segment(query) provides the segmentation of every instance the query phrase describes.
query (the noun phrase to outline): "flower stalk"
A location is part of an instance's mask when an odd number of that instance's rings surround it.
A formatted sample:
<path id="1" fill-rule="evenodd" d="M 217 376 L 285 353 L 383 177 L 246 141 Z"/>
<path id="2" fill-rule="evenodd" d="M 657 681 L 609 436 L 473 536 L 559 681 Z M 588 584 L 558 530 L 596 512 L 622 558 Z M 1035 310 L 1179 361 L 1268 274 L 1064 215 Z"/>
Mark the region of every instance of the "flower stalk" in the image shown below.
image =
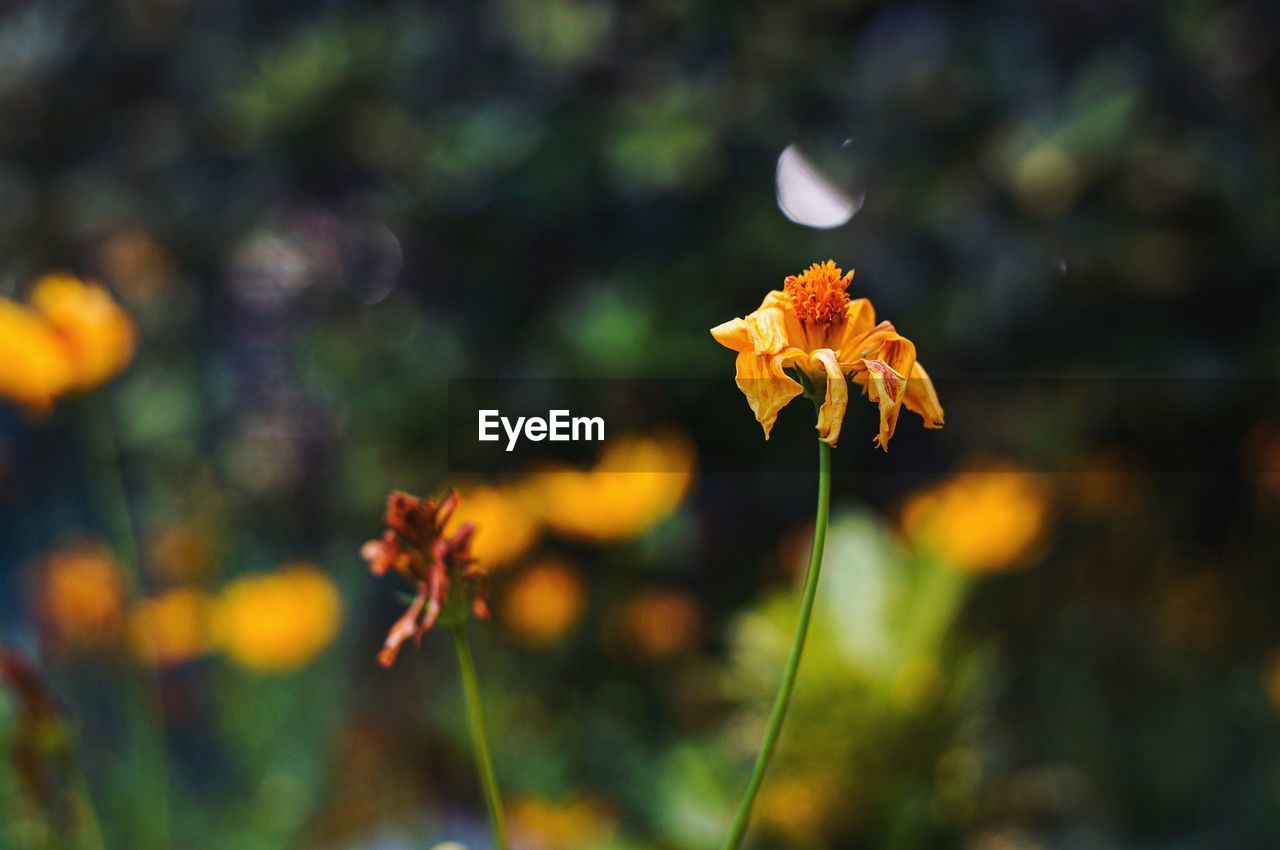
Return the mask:
<path id="1" fill-rule="evenodd" d="M 483 705 L 474 661 L 464 623 L 447 628 L 453 640 L 457 655 L 463 688 L 469 727 L 477 768 L 484 794 L 495 848 L 499 850 L 507 850 L 508 846 L 501 798 L 493 763 Z"/>
<path id="2" fill-rule="evenodd" d="M 766 774 L 785 719 L 804 649 L 819 581 L 829 517 L 831 474 L 831 447 L 827 442 L 819 441 L 819 465 L 818 488 L 814 533 L 810 561 L 803 591 L 800 612 L 795 633 L 780 685 L 771 710 L 763 740 L 752 772 L 728 836 L 723 845 L 723 850 L 737 850 L 744 839 L 750 820 L 754 803 Z"/>

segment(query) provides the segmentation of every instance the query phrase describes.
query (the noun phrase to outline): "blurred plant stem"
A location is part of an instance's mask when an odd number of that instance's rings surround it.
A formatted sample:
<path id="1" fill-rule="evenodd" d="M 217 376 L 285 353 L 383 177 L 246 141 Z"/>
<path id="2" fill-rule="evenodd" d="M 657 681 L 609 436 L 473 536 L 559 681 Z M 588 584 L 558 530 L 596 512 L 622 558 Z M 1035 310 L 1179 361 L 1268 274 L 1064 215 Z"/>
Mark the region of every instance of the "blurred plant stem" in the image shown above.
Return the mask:
<path id="1" fill-rule="evenodd" d="M 819 466 L 818 491 L 814 532 L 810 561 L 802 596 L 801 607 L 796 630 L 779 689 L 775 698 L 761 746 L 750 778 L 728 836 L 723 845 L 723 850 L 735 850 L 741 845 L 749 824 L 753 806 L 779 738 L 795 683 L 809 627 L 818 585 L 829 518 L 831 466 L 831 448 L 827 443 L 819 441 Z"/>
<path id="2" fill-rule="evenodd" d="M 475 665 L 464 623 L 448 629 L 457 652 L 470 730 L 477 766 L 485 796 L 494 843 L 497 850 L 507 850 L 508 846 L 501 799 L 493 764 L 482 700 Z"/>
<path id="3" fill-rule="evenodd" d="M 113 412 L 106 391 L 99 391 L 86 397 L 81 407 L 79 419 L 83 429 L 83 440 L 95 505 L 100 512 L 125 578 L 127 600 L 136 601 L 144 588 L 140 548 L 116 435 Z M 163 701 L 158 676 L 135 667 L 136 674 L 129 677 L 128 714 L 131 722 L 130 751 L 135 754 L 134 762 L 143 762 L 147 799 L 144 821 L 148 830 L 146 836 L 135 836 L 135 846 L 143 850 L 168 850 L 171 846 L 171 822 L 170 793 L 165 744 Z"/>

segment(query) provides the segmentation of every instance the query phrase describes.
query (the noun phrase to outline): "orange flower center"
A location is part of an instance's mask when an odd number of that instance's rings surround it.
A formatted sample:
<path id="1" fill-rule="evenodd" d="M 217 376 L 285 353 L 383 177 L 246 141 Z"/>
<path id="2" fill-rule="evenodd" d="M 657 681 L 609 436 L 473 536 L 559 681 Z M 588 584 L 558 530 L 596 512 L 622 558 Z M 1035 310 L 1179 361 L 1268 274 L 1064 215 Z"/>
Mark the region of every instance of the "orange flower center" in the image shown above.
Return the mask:
<path id="1" fill-rule="evenodd" d="M 844 319 L 850 299 L 847 290 L 854 273 L 852 269 L 846 275 L 831 259 L 824 263 L 815 263 L 798 276 L 788 276 L 784 282 L 785 292 L 792 300 L 797 318 L 806 323 L 828 324 Z"/>

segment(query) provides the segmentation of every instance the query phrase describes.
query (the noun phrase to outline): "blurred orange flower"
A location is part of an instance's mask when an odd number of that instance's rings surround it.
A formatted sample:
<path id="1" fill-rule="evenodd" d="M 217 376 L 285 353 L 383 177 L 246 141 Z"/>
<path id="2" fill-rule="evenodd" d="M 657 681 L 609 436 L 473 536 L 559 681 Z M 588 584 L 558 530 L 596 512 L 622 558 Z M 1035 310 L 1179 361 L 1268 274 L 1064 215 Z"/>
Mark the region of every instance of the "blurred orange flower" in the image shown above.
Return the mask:
<path id="1" fill-rule="evenodd" d="M 1051 492 L 1044 477 L 1020 471 L 1008 465 L 994 465 L 961 472 L 940 484 L 921 491 L 909 498 L 902 511 L 901 522 L 905 537 L 914 545 L 939 557 L 948 565 L 967 572 L 991 572 L 1023 566 L 1031 555 L 1048 522 Z"/>
<path id="2" fill-rule="evenodd" d="M 30 307 L 0 298 L 0 394 L 36 410 L 48 408 L 57 397 L 71 390 L 86 390 L 98 385 L 122 371 L 132 358 L 135 346 L 135 332 L 132 320 L 103 287 L 61 272 L 42 276 L 33 286 L 28 297 Z"/>
<path id="3" fill-rule="evenodd" d="M 629 600 L 623 609 L 621 621 L 623 636 L 628 647 L 642 658 L 649 660 L 662 660 L 685 653 L 695 646 L 701 634 L 701 617 L 696 601 L 686 592 L 674 590 L 650 590 L 641 593 Z"/>
<path id="4" fill-rule="evenodd" d="M 537 798 L 518 798 L 510 806 L 510 821 L 515 845 L 528 850 L 596 850 L 612 841 L 617 831 L 616 817 L 607 805 L 599 801 L 584 799 L 560 802 Z"/>
<path id="5" fill-rule="evenodd" d="M 835 447 L 840 434 L 848 399 L 847 377 L 852 377 L 879 407 L 880 427 L 875 440 L 885 452 L 894 433 L 902 404 L 922 417 L 927 428 L 942 428 L 944 414 L 930 378 L 917 360 L 914 343 L 897 333 L 891 322 L 876 323 L 874 309 L 869 299 L 850 300 L 847 289 L 855 272 L 845 273 L 830 260 L 784 279 L 784 289 L 769 292 L 759 308 L 744 318 L 736 318 L 710 329 L 714 339 L 737 353 L 736 381 L 768 438 L 780 410 L 809 386 L 815 391 L 826 387 L 816 426 L 821 440 Z"/>
<path id="6" fill-rule="evenodd" d="M 549 468 L 533 476 L 528 484 L 544 523 L 565 536 L 597 541 L 613 541 L 636 537 L 674 512 L 683 499 L 691 481 L 694 458 L 691 446 L 685 438 L 673 435 L 656 435 L 645 437 L 618 438 L 607 447 L 595 467 L 587 471 L 564 467 Z"/>
<path id="7" fill-rule="evenodd" d="M 341 604 L 337 588 L 327 575 L 310 564 L 293 564 L 269 574 L 246 576 L 231 582 L 221 594 L 214 612 L 214 632 L 218 646 L 233 662 L 250 669 L 267 672 L 290 670 L 304 665 L 330 644 L 337 633 L 341 620 Z"/>
<path id="8" fill-rule="evenodd" d="M 478 486 L 460 491 L 458 506 L 448 528 L 453 530 L 468 522 L 479 532 L 472 542 L 471 553 L 480 567 L 490 569 L 508 564 L 527 551 L 537 538 L 541 522 L 528 505 L 528 495 L 523 487 L 513 485 L 500 487 Z"/>
<path id="9" fill-rule="evenodd" d="M 394 571 L 417 584 L 417 593 L 405 613 L 391 628 L 379 656 L 379 663 L 386 668 L 392 666 L 403 643 L 411 638 L 419 639 L 440 619 L 447 626 L 459 625 L 471 613 L 482 618 L 488 618 L 486 574 L 476 563 L 469 549 L 476 527 L 465 522 L 448 536 L 445 531 L 459 503 L 459 496 L 451 490 L 438 502 L 397 491 L 390 494 L 384 516 L 388 527 L 380 538 L 366 542 L 360 551 L 373 574 L 379 577 Z"/>
<path id="10" fill-rule="evenodd" d="M 833 776 L 804 776 L 792 774 L 774 777 L 762 787 L 757 807 L 758 816 L 762 827 L 785 839 L 790 845 L 807 846 L 818 844 L 834 814 L 841 806 L 847 811 L 851 802 L 838 791 L 840 784 L 838 778 Z"/>
<path id="11" fill-rule="evenodd" d="M 503 596 L 501 612 L 504 625 L 524 643 L 534 646 L 545 646 L 553 643 L 579 622 L 585 607 L 585 592 L 581 578 L 569 565 L 559 559 L 547 558 L 537 562 L 519 574 Z"/>
<path id="12" fill-rule="evenodd" d="M 213 648 L 211 622 L 214 602 L 208 594 L 182 588 L 137 603 L 129 613 L 128 626 L 129 640 L 135 655 L 144 663 L 156 666 L 171 666 L 195 659 L 209 652 Z"/>
<path id="13" fill-rule="evenodd" d="M 119 565 L 104 545 L 94 543 L 77 543 L 57 549 L 47 554 L 39 563 L 37 580 L 38 594 L 37 609 L 51 639 L 59 646 L 85 647 L 114 640 L 119 630 L 124 613 L 125 582 Z"/>
<path id="14" fill-rule="evenodd" d="M 0 299 L 0 395 L 35 410 L 47 409 L 55 398 L 70 387 L 74 377 L 72 365 L 62 342 L 51 326 L 40 314 L 26 306 L 7 299 Z"/>

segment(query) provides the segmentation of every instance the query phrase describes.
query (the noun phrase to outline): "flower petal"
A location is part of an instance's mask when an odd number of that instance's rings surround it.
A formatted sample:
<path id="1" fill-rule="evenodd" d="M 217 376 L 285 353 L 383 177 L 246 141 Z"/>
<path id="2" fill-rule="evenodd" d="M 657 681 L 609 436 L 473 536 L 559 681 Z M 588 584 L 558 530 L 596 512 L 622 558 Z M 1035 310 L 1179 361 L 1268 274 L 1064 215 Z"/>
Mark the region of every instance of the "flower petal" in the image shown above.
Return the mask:
<path id="1" fill-rule="evenodd" d="M 904 402 L 908 409 L 921 416 L 927 429 L 938 429 L 943 427 L 944 413 L 932 381 L 922 365 L 917 360 L 913 366 L 908 380 Z"/>
<path id="2" fill-rule="evenodd" d="M 793 349 L 782 354 L 758 355 L 751 352 L 739 352 L 736 361 L 736 383 L 745 396 L 767 439 L 776 420 L 778 412 L 795 397 L 803 393 L 803 387 L 784 372 L 785 363 L 801 353 Z"/>
<path id="3" fill-rule="evenodd" d="M 866 387 L 869 399 L 878 405 L 880 416 L 880 428 L 875 440 L 882 450 L 887 452 L 889 441 L 894 434 L 907 383 L 903 376 L 882 360 L 864 359 L 857 362 L 867 375 Z"/>
<path id="4" fill-rule="evenodd" d="M 847 380 L 834 352 L 829 349 L 820 349 L 811 355 L 825 370 L 827 376 L 825 397 L 818 414 L 817 429 L 820 435 L 819 439 L 835 448 L 839 437 L 848 402 L 848 391 Z"/>

